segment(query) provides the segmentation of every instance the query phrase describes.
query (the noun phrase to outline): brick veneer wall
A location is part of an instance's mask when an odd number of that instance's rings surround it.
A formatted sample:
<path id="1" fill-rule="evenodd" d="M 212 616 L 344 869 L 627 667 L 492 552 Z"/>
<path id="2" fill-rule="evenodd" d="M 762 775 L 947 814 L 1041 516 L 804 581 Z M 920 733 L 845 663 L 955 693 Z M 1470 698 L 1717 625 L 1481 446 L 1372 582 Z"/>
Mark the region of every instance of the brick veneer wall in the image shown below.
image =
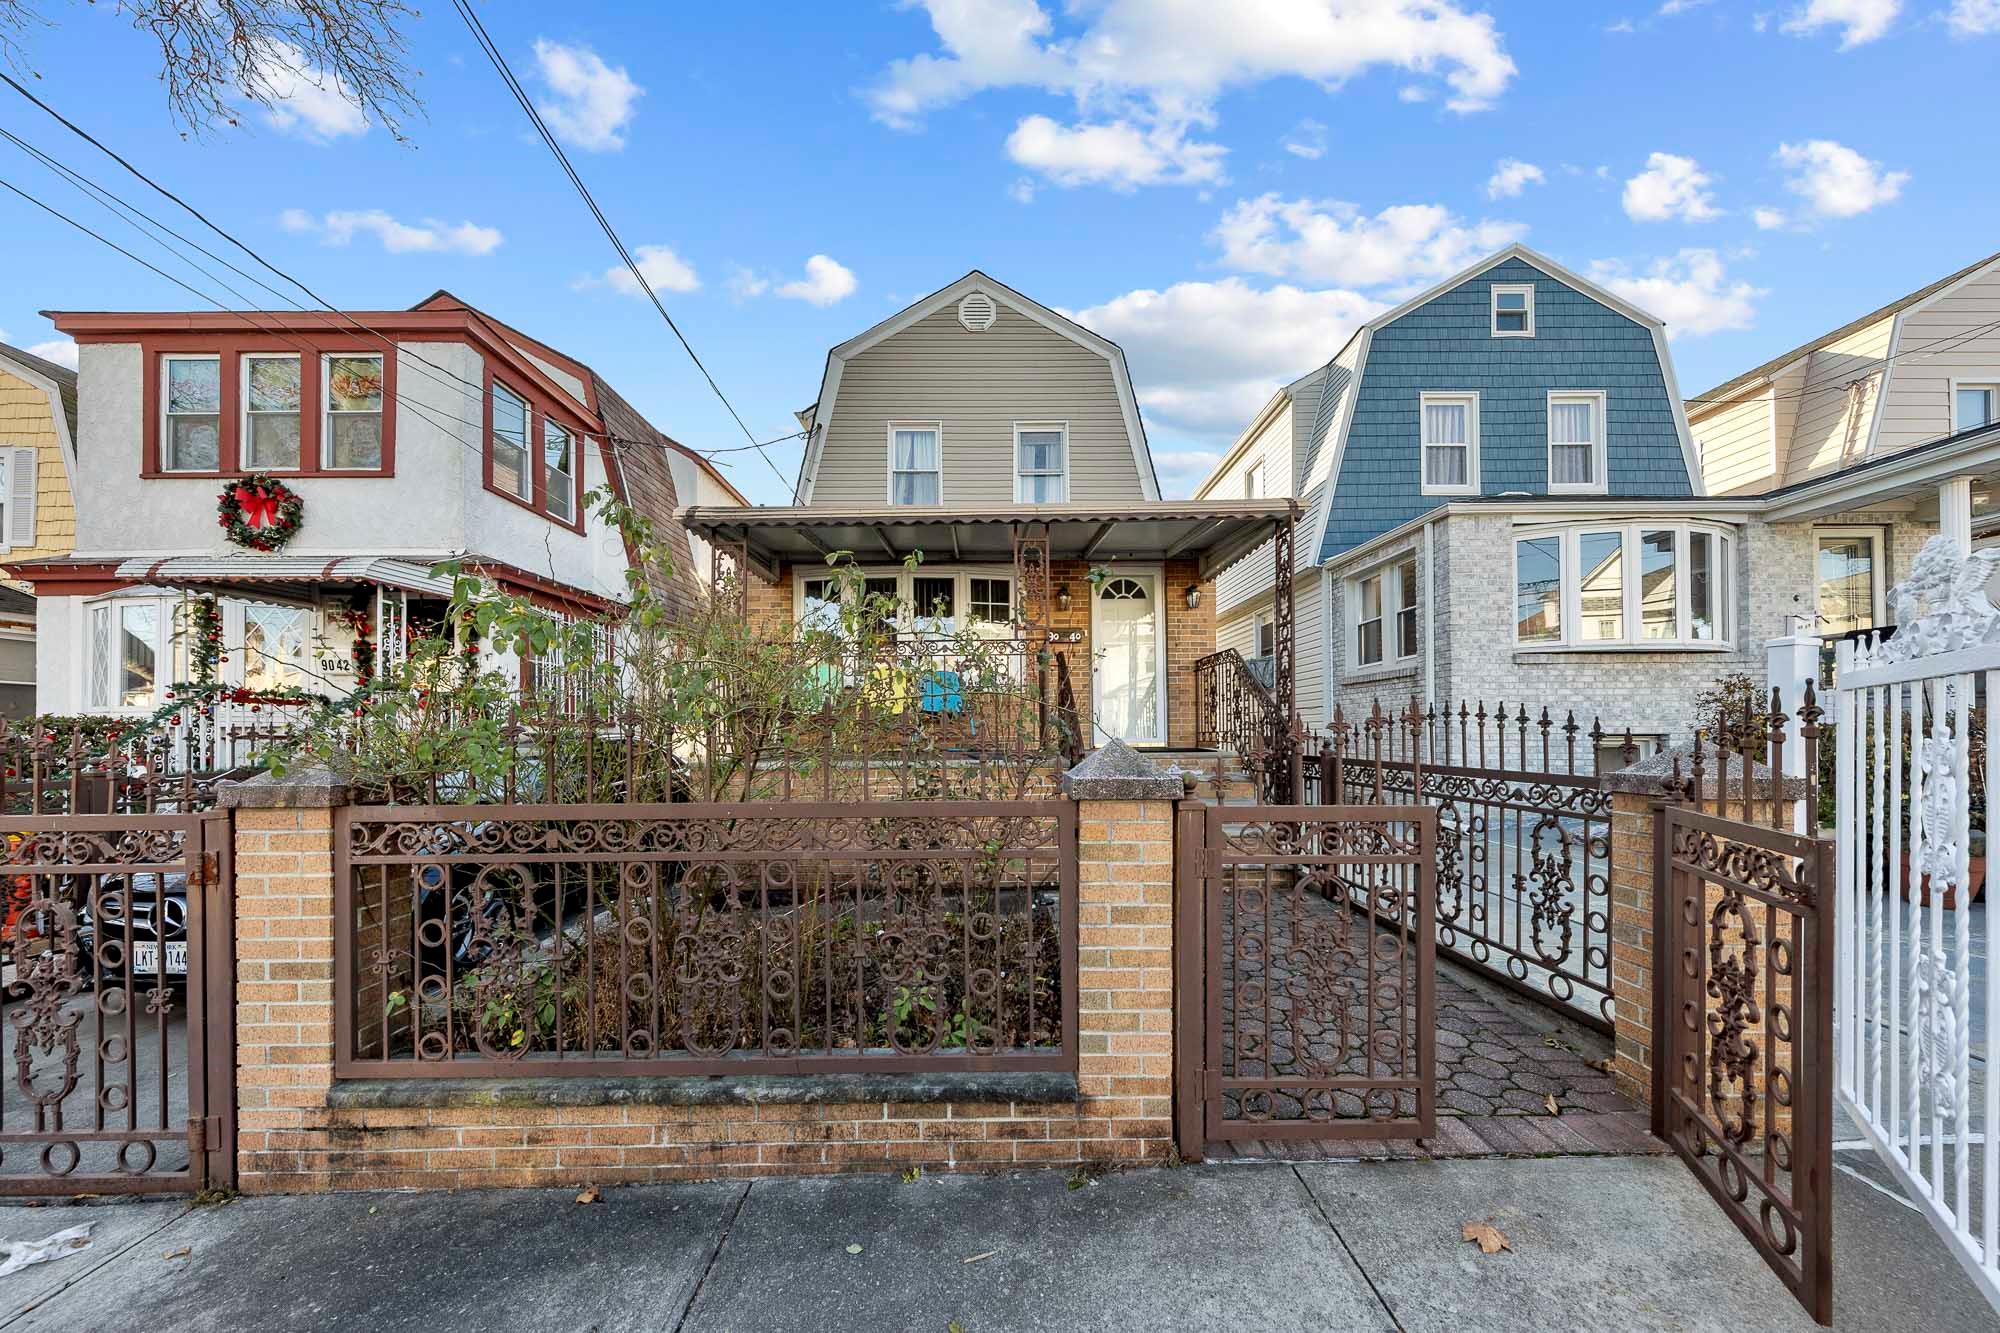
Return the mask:
<path id="1" fill-rule="evenodd" d="M 806 1174 L 889 1168 L 974 1169 L 1038 1163 L 1124 1163 L 1165 1160 L 1171 1151 L 1173 802 L 1082 801 L 1080 811 L 1078 1098 L 1074 1102 L 982 1101 L 662 1105 L 615 1101 L 589 1105 L 451 1103 L 449 1098 L 415 1107 L 344 1105 L 334 1082 L 332 810 L 325 808 L 236 809 L 237 846 L 239 1187 L 247 1193 L 332 1189 L 527 1186 Z"/>

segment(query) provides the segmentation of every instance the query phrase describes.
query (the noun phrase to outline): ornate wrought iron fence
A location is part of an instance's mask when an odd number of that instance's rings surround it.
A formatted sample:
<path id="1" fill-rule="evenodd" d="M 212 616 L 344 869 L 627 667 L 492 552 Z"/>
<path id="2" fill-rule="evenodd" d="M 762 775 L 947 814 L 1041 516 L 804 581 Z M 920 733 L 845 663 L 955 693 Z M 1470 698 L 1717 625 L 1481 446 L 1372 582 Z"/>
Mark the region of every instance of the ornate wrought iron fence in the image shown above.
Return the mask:
<path id="1" fill-rule="evenodd" d="M 1689 767 L 1669 782 L 1673 798 L 1656 820 L 1654 1131 L 1668 1142 L 1815 1320 L 1831 1323 L 1831 1206 L 1835 956 L 1835 844 L 1789 830 L 1798 812 L 1812 810 L 1819 709 L 1809 684 L 1799 714 L 1804 781 L 1784 776 L 1785 719 L 1774 693 L 1771 709 L 1724 720 L 1714 751 L 1699 737 Z"/>
<path id="2" fill-rule="evenodd" d="M 0 816 L 0 873 L 7 888 L 5 993 L 13 1068 L 0 1094 L 0 1195 L 193 1191 L 234 1182 L 233 981 L 229 822 L 225 814 L 38 814 Z"/>
<path id="3" fill-rule="evenodd" d="M 1305 801 L 1325 805 L 1422 803 L 1437 808 L 1436 922 L 1438 943 L 1459 960 L 1535 998 L 1555 1000 L 1588 1024 L 1608 1030 L 1611 1022 L 1611 798 L 1594 773 L 1596 753 L 1618 739 L 1596 722 L 1586 731 L 1571 714 L 1558 724 L 1549 713 L 1461 703 L 1457 711 L 1422 708 L 1414 699 L 1408 709 L 1392 716 L 1376 705 L 1370 716 L 1354 721 L 1338 710 L 1329 731 L 1309 737 L 1302 767 Z M 1620 747 L 1628 759 L 1638 757 L 1628 733 Z"/>
<path id="4" fill-rule="evenodd" d="M 905 803 L 345 808 L 336 817 L 336 1075 L 426 1077 L 523 1074 L 692 1074 L 951 1070 L 1073 1071 L 1076 1059 L 1076 805 L 1057 801 Z"/>
<path id="5" fill-rule="evenodd" d="M 44 728 L 32 723 L 0 725 L 0 813 L 14 815 L 191 812 L 213 808 L 216 782 L 227 778 L 248 776 L 255 768 L 205 765 L 191 761 L 211 759 L 212 755 L 180 748 L 170 732 L 112 721 L 97 727 L 58 725 Z"/>

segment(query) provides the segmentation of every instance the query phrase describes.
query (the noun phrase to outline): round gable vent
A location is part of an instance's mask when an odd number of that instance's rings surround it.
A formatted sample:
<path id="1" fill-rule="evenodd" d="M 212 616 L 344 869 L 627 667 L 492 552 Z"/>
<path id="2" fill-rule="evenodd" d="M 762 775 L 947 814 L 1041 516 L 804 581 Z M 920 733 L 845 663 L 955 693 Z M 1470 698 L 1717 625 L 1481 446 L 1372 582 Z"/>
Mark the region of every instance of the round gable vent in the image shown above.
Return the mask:
<path id="1" fill-rule="evenodd" d="M 959 322 L 968 331 L 983 332 L 992 326 L 997 316 L 997 308 L 992 298 L 983 292 L 974 291 L 967 294 L 960 302 L 957 309 Z"/>

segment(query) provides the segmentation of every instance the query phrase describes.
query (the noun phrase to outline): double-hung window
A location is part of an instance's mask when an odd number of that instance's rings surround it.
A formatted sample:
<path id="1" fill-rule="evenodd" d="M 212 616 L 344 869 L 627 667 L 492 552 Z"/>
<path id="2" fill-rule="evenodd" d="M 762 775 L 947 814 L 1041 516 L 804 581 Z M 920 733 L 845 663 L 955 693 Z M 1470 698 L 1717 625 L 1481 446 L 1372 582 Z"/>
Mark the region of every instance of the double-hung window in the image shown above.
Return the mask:
<path id="1" fill-rule="evenodd" d="M 497 381 L 492 386 L 491 404 L 492 426 L 491 455 L 492 481 L 496 488 L 524 500 L 533 500 L 533 482 L 529 446 L 530 413 L 526 399 Z"/>
<path id="2" fill-rule="evenodd" d="M 1720 530 L 1700 525 L 1643 523 L 1580 524 L 1525 533 L 1515 539 L 1516 642 L 1523 647 L 1574 648 L 1622 647 L 1675 648 L 1722 646 L 1729 639 L 1730 537 Z"/>
<path id="3" fill-rule="evenodd" d="M 1418 653 L 1418 566 L 1413 555 L 1349 581 L 1347 594 L 1352 607 L 1353 641 L 1353 666 L 1363 668 L 1407 661 Z"/>
<path id="4" fill-rule="evenodd" d="M 575 467 L 574 440 L 571 432 L 554 421 L 543 418 L 543 482 L 550 515 L 568 522 L 574 518 L 575 500 Z"/>
<path id="5" fill-rule="evenodd" d="M 335 354 L 324 357 L 323 430 L 324 466 L 330 470 L 379 470 L 383 462 L 384 356 L 377 354 Z"/>
<path id="6" fill-rule="evenodd" d="M 1494 284 L 1491 289 L 1490 332 L 1493 337 L 1534 337 L 1535 331 L 1534 288 L 1532 284 Z"/>
<path id="7" fill-rule="evenodd" d="M 1952 431 L 1956 432 L 1974 429 L 2000 421 L 2000 385 L 1992 384 L 1954 383 Z"/>
<path id="8" fill-rule="evenodd" d="M 1602 493 L 1606 490 L 1606 397 L 1601 391 L 1582 392 L 1552 392 L 1548 398 L 1548 466 L 1549 490 L 1551 494 Z"/>
<path id="9" fill-rule="evenodd" d="M 1421 492 L 1425 494 L 1477 494 L 1479 482 L 1478 468 L 1479 402 L 1477 393 L 1423 393 L 1420 398 L 1421 464 Z"/>
<path id="10" fill-rule="evenodd" d="M 1067 475 L 1067 427 L 1065 423 L 1016 424 L 1015 443 L 1017 477 L 1016 500 L 1021 503 L 1065 503 L 1068 498 Z"/>
<path id="11" fill-rule="evenodd" d="M 889 427 L 889 475 L 888 502 L 893 505 L 936 505 L 941 503 L 941 425 L 934 423 L 924 424 L 896 423 Z"/>
<path id="12" fill-rule="evenodd" d="M 215 472 L 221 467 L 221 357 L 213 355 L 170 355 L 162 358 L 163 406 L 164 419 L 161 432 L 160 467 L 166 471 Z"/>
<path id="13" fill-rule="evenodd" d="M 301 363 L 298 354 L 245 354 L 241 357 L 242 379 L 241 465 L 247 470 L 297 470 L 301 465 Z"/>

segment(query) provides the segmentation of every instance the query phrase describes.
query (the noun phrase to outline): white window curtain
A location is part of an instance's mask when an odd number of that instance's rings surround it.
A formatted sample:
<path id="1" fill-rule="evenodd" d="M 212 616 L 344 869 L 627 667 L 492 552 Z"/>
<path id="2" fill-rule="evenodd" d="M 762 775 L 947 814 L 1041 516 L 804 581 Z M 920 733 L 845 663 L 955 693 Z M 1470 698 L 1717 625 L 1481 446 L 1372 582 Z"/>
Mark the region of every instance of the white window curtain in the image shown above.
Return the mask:
<path id="1" fill-rule="evenodd" d="M 934 429 L 896 429 L 892 437 L 892 472 L 891 503 L 901 505 L 927 505 L 940 503 L 938 434 Z"/>
<path id="2" fill-rule="evenodd" d="M 1465 486 L 1468 481 L 1467 457 L 1469 440 L 1469 406 L 1464 403 L 1428 403 L 1423 406 L 1423 428 L 1425 483 L 1430 486 Z"/>
<path id="3" fill-rule="evenodd" d="M 1061 503 L 1067 500 L 1065 432 L 1060 429 L 1024 429 L 1017 433 L 1017 469 L 1020 481 L 1019 500 L 1025 503 Z"/>
<path id="4" fill-rule="evenodd" d="M 1552 485 L 1591 485 L 1597 482 L 1594 468 L 1597 439 L 1596 405 L 1589 401 L 1557 401 L 1550 405 L 1550 480 Z"/>

